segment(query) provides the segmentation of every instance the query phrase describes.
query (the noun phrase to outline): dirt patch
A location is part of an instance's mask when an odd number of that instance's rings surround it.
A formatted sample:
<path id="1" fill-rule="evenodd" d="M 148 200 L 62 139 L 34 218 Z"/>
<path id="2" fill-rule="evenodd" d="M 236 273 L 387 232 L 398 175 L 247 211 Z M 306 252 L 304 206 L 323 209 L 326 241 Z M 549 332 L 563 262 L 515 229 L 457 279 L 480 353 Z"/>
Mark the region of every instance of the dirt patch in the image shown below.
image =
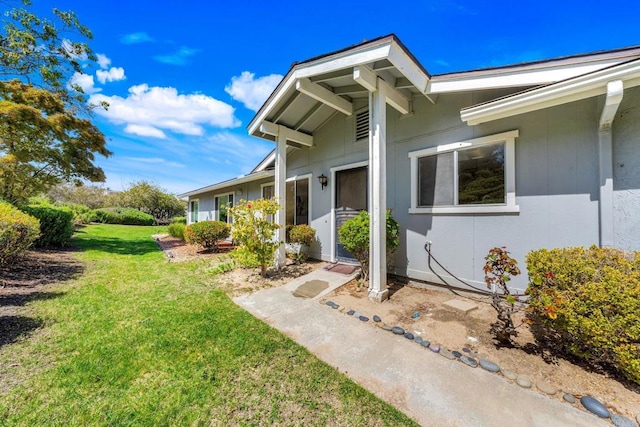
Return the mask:
<path id="1" fill-rule="evenodd" d="M 634 419 L 640 411 L 640 386 L 617 379 L 604 373 L 594 372 L 566 360 L 559 360 L 555 363 L 547 363 L 537 351 L 537 347 L 527 324 L 523 323 L 523 311 L 517 314 L 515 320 L 519 334 L 515 341 L 519 348 L 496 347 L 489 325 L 496 320 L 496 312 L 491 306 L 488 298 L 471 295 L 459 296 L 447 290 L 438 288 L 427 288 L 413 284 L 404 284 L 399 281 L 391 282 L 391 297 L 382 304 L 370 302 L 366 296 L 366 288 L 358 287 L 357 282 L 352 281 L 326 297 L 339 304 L 346 309 L 354 309 L 368 316 L 378 315 L 390 326 L 399 326 L 447 349 L 462 351 L 466 348 L 474 357 L 485 357 L 497 363 L 503 368 L 528 376 L 533 382 L 546 381 L 556 386 L 560 391 L 551 398 L 561 401 L 563 393 L 567 392 L 577 396 L 590 395 L 600 400 L 615 413 Z M 442 304 L 454 298 L 475 304 L 478 308 L 465 314 Z M 579 402 L 575 406 L 583 409 Z"/>
<path id="2" fill-rule="evenodd" d="M 283 285 L 296 278 L 306 274 L 316 269 L 324 267 L 327 263 L 315 260 L 308 260 L 302 264 L 296 264 L 288 258 L 286 266 L 278 270 L 274 268 L 268 269 L 266 278 L 261 276 L 259 268 L 233 268 L 233 261 L 229 255 L 230 246 L 225 246 L 218 252 L 205 251 L 196 246 L 187 244 L 183 240 L 166 235 L 155 235 L 154 238 L 160 247 L 166 254 L 170 262 L 201 261 L 209 269 L 221 269 L 218 279 L 221 288 L 232 297 L 264 289 Z"/>

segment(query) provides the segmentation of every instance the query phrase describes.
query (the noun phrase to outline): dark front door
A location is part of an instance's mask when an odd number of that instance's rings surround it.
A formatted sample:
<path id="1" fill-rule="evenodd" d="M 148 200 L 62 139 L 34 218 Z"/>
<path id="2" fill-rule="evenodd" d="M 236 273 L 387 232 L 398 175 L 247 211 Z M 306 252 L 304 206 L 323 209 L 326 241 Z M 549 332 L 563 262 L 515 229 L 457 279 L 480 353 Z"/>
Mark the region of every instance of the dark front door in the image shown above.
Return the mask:
<path id="1" fill-rule="evenodd" d="M 349 169 L 336 172 L 336 178 L 335 182 L 336 188 L 335 214 L 336 236 L 336 256 L 339 261 L 354 262 L 355 260 L 352 254 L 347 251 L 339 241 L 337 231 L 344 222 L 357 215 L 360 211 L 367 210 L 368 204 L 368 168 L 365 166 L 352 169 Z"/>

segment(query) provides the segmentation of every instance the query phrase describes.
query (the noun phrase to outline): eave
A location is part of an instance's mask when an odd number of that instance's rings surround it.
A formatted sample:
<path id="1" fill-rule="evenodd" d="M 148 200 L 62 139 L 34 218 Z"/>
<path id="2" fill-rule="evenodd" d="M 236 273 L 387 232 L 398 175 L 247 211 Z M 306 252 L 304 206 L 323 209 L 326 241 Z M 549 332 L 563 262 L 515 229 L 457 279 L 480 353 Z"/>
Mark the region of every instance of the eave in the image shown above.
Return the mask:
<path id="1" fill-rule="evenodd" d="M 218 183 L 178 195 L 177 197 L 180 198 L 195 196 L 201 194 L 207 193 L 226 188 L 246 183 L 260 180 L 272 177 L 274 176 L 274 170 L 264 170 L 262 171 L 253 173 Z"/>

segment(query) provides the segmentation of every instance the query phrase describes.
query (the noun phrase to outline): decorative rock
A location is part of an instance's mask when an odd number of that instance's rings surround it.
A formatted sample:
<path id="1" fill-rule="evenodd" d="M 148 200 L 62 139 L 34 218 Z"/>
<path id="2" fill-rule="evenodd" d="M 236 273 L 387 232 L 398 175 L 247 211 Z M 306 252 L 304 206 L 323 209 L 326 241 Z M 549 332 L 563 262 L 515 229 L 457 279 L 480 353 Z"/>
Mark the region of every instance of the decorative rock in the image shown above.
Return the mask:
<path id="1" fill-rule="evenodd" d="M 571 404 L 575 404 L 576 403 L 576 399 L 574 395 L 570 393 L 564 393 L 563 398 L 565 401 Z"/>
<path id="2" fill-rule="evenodd" d="M 362 322 L 366 322 L 370 319 L 369 318 L 363 315 L 361 315 L 360 317 L 359 315 L 359 320 L 364 321 Z"/>
<path id="3" fill-rule="evenodd" d="M 611 420 L 613 424 L 617 427 L 636 427 L 636 423 L 632 420 L 622 416 L 615 414 L 611 414 Z"/>
<path id="4" fill-rule="evenodd" d="M 377 315 L 374 315 L 373 317 L 373 321 L 377 323 L 381 322 L 381 318 Z"/>
<path id="5" fill-rule="evenodd" d="M 331 305 L 331 308 L 336 309 L 338 309 L 340 306 L 339 305 L 334 303 L 335 304 Z"/>
<path id="6" fill-rule="evenodd" d="M 456 358 L 451 351 L 450 351 L 446 349 L 442 348 L 439 353 L 442 356 L 450 360 L 455 360 Z"/>
<path id="7" fill-rule="evenodd" d="M 403 328 L 397 326 L 393 326 L 391 330 L 394 334 L 399 335 L 404 335 L 405 332 Z"/>
<path id="8" fill-rule="evenodd" d="M 383 329 L 387 331 L 392 331 L 392 327 L 386 324 L 383 324 L 382 326 L 382 330 Z"/>
<path id="9" fill-rule="evenodd" d="M 527 377 L 523 375 L 518 375 L 517 380 L 516 378 L 516 383 L 520 386 L 524 388 L 530 388 L 532 387 L 532 383 L 530 379 Z"/>
<path id="10" fill-rule="evenodd" d="M 363 314 L 358 311 L 356 311 L 353 313 L 353 317 L 360 318 L 358 317 L 363 316 Z"/>
<path id="11" fill-rule="evenodd" d="M 582 405 L 589 411 L 598 416 L 602 418 L 609 418 L 611 414 L 607 408 L 600 402 L 596 399 L 590 396 L 582 396 L 581 401 Z"/>
<path id="12" fill-rule="evenodd" d="M 354 315 L 355 311 L 356 310 L 348 310 L 346 314 L 350 316 Z"/>
<path id="13" fill-rule="evenodd" d="M 456 358 L 460 358 L 462 354 L 458 351 L 454 351 L 456 350 L 452 351 L 453 356 Z"/>
<path id="14" fill-rule="evenodd" d="M 415 318 L 419 318 L 420 314 L 417 312 L 413 314 L 412 317 L 412 318 L 417 319 Z"/>
<path id="15" fill-rule="evenodd" d="M 474 368 L 478 366 L 478 364 L 477 360 L 472 357 L 466 355 L 462 355 L 460 358 L 460 361 L 466 365 L 471 367 Z"/>
<path id="16" fill-rule="evenodd" d="M 430 345 L 430 341 L 426 340 L 423 339 L 421 343 L 422 346 L 428 348 Z"/>
<path id="17" fill-rule="evenodd" d="M 441 352 L 440 351 L 440 346 L 436 344 L 431 344 L 428 349 L 435 353 Z"/>
<path id="18" fill-rule="evenodd" d="M 482 368 L 490 372 L 496 373 L 500 371 L 500 366 L 495 363 L 486 359 L 482 358 L 484 359 L 480 359 L 479 363 Z"/>
<path id="19" fill-rule="evenodd" d="M 415 336 L 414 341 L 415 342 L 419 344 L 423 343 L 422 342 L 422 338 L 419 336 Z"/>
<path id="20" fill-rule="evenodd" d="M 337 305 L 332 301 L 327 301 L 325 304 L 328 306 L 333 307 L 331 306 Z"/>
<path id="21" fill-rule="evenodd" d="M 414 335 L 412 333 L 408 332 L 407 331 L 404 335 L 404 337 L 410 340 L 413 340 L 414 339 Z"/>
<path id="22" fill-rule="evenodd" d="M 513 371 L 506 369 L 501 369 L 501 374 L 502 372 L 503 376 L 510 380 L 516 380 L 517 376 L 517 373 Z"/>
<path id="23" fill-rule="evenodd" d="M 555 395 L 557 392 L 557 388 L 548 382 L 544 381 L 538 381 L 536 385 L 537 388 L 544 393 L 550 395 Z"/>
<path id="24" fill-rule="evenodd" d="M 465 347 L 461 350 L 463 350 L 463 352 L 468 353 L 472 352 L 471 351 L 469 348 Z"/>

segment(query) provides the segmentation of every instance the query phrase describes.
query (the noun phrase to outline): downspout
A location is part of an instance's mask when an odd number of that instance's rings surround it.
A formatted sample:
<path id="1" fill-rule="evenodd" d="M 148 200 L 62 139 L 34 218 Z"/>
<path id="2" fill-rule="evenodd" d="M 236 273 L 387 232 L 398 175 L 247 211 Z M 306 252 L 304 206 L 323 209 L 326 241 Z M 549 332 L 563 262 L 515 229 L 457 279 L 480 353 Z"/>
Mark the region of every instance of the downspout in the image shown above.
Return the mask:
<path id="1" fill-rule="evenodd" d="M 619 80 L 607 82 L 607 89 L 605 103 L 600 117 L 598 137 L 599 175 L 600 194 L 599 201 L 599 239 L 600 247 L 612 247 L 614 244 L 613 185 L 613 159 L 612 136 L 612 126 L 615 116 L 623 97 L 624 89 L 623 82 Z"/>

